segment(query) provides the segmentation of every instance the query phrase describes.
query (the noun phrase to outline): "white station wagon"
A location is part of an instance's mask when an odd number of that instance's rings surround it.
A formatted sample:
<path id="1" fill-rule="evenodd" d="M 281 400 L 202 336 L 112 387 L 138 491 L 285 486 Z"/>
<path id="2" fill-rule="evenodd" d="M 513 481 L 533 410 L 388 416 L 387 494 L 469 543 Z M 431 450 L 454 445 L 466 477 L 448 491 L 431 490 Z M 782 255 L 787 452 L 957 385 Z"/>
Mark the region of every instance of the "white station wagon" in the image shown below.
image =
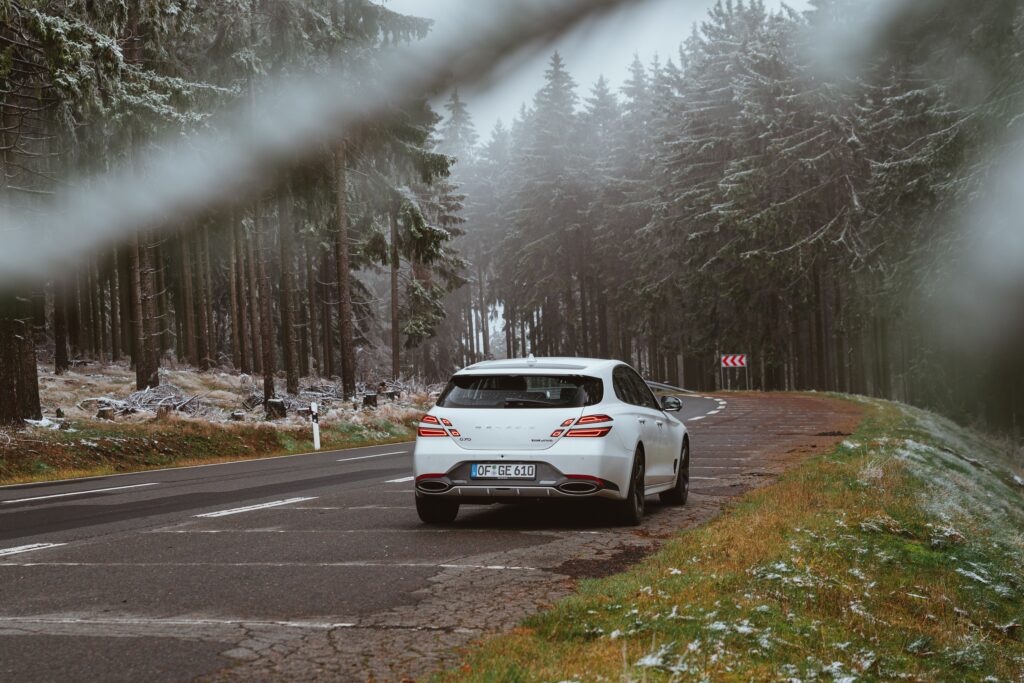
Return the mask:
<path id="1" fill-rule="evenodd" d="M 680 399 L 668 395 L 659 402 L 645 381 L 629 366 L 619 361 L 575 358 L 531 358 L 490 361 L 469 366 L 453 375 L 433 408 L 420 421 L 414 455 L 416 509 L 422 521 L 430 523 L 452 523 L 461 504 L 484 504 L 512 500 L 604 498 L 616 507 L 618 517 L 624 524 L 639 524 L 644 514 L 644 496 L 658 493 L 667 504 L 685 504 L 689 480 L 689 439 L 684 424 L 669 413 L 681 410 Z"/>

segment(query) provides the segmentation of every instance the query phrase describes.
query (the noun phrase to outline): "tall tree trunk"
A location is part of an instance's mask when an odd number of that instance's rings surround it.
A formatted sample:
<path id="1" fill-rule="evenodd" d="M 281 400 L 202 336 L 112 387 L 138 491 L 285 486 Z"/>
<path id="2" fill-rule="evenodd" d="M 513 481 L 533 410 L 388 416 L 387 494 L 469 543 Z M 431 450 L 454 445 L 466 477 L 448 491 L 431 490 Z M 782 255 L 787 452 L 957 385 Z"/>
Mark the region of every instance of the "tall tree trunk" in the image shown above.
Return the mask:
<path id="1" fill-rule="evenodd" d="M 251 374 L 253 365 L 253 353 L 249 314 L 251 293 L 248 288 L 246 274 L 246 251 L 243 241 L 244 230 L 240 220 L 233 223 L 233 232 L 232 239 L 237 259 L 236 272 L 237 279 L 239 328 L 240 368 L 242 373 Z"/>
<path id="2" fill-rule="evenodd" d="M 67 334 L 67 283 L 62 280 L 57 280 L 54 285 L 54 304 L 53 323 L 55 346 L 55 374 L 59 375 L 63 374 L 69 369 Z"/>
<path id="3" fill-rule="evenodd" d="M 484 273 L 482 263 L 483 259 L 481 256 L 477 261 L 478 289 L 478 305 L 480 313 L 480 327 L 482 335 L 482 349 L 483 357 L 486 358 L 490 355 L 489 323 L 487 311 Z"/>
<path id="4" fill-rule="evenodd" d="M 111 250 L 110 256 L 111 260 L 109 273 L 110 299 L 110 308 L 111 362 L 119 362 L 122 352 L 122 323 L 121 318 L 122 314 L 120 285 L 119 278 L 119 262 L 118 250 Z"/>
<path id="5" fill-rule="evenodd" d="M 194 291 L 193 284 L 193 269 L 190 245 L 188 236 L 182 236 L 179 242 L 180 253 L 183 308 L 180 314 L 183 318 L 184 326 L 184 343 L 185 353 L 189 363 L 197 369 L 199 364 L 195 323 L 196 319 Z"/>
<path id="6" fill-rule="evenodd" d="M 338 144 L 334 153 L 334 165 L 337 230 L 335 244 L 335 253 L 338 287 L 339 338 L 343 394 L 347 397 L 355 394 L 355 366 L 352 299 L 350 281 L 349 244 L 349 220 L 347 170 L 348 152 L 347 143 Z"/>
<path id="7" fill-rule="evenodd" d="M 67 311 L 68 328 L 70 352 L 72 359 L 80 359 L 82 355 L 81 313 L 79 289 L 79 274 L 76 270 L 70 279 L 68 292 Z"/>
<path id="8" fill-rule="evenodd" d="M 239 316 L 240 307 L 238 303 L 237 260 L 236 247 L 234 237 L 234 216 L 232 216 L 229 226 L 229 286 L 230 308 L 231 344 L 232 364 L 234 368 L 240 368 L 242 364 L 241 334 L 240 333 Z"/>
<path id="9" fill-rule="evenodd" d="M 105 269 L 101 270 L 98 263 L 94 271 L 94 277 L 96 284 L 96 302 L 95 307 L 97 311 L 97 324 L 101 359 L 106 359 L 109 351 L 109 339 L 107 333 L 107 321 L 105 301 L 106 278 L 104 277 Z"/>
<path id="10" fill-rule="evenodd" d="M 203 271 L 203 304 L 201 311 L 204 316 L 204 321 L 207 332 L 207 352 L 202 364 L 203 370 L 208 370 L 217 365 L 220 347 L 218 330 L 215 324 L 214 312 L 215 306 L 213 294 L 214 290 L 210 252 L 209 230 L 207 225 L 203 225 L 200 237 L 202 244 L 202 261 L 200 265 Z"/>
<path id="11" fill-rule="evenodd" d="M 319 376 L 323 374 L 323 367 L 319 337 L 318 312 L 320 301 L 319 297 L 320 289 L 318 284 L 309 242 L 305 240 L 303 249 L 305 262 L 307 285 L 306 291 L 308 308 L 308 321 L 307 334 L 309 341 L 309 348 L 315 374 Z"/>
<path id="12" fill-rule="evenodd" d="M 139 256 L 140 260 L 141 294 L 144 330 L 144 353 L 140 355 L 145 365 L 145 387 L 155 387 L 159 385 L 160 339 L 161 333 L 156 308 L 155 275 L 153 264 L 153 251 L 150 244 L 145 243 L 140 246 Z"/>
<path id="13" fill-rule="evenodd" d="M 395 211 L 393 209 L 389 216 L 390 228 L 390 287 L 391 299 L 390 303 L 391 337 L 392 379 L 398 380 L 400 373 L 400 339 L 399 316 L 399 274 L 398 219 Z"/>
<path id="14" fill-rule="evenodd" d="M 154 274 L 154 281 L 156 289 L 156 307 L 158 323 L 158 335 L 157 340 L 159 352 L 158 359 L 162 357 L 164 352 L 171 349 L 170 309 L 168 302 L 168 293 L 164 247 L 164 242 L 154 244 L 152 251 Z"/>
<path id="15" fill-rule="evenodd" d="M 278 236 L 280 259 L 281 319 L 284 368 L 286 376 L 286 390 L 288 394 L 294 395 L 298 393 L 298 375 L 294 317 L 295 278 L 294 269 L 294 257 L 292 248 L 295 235 L 291 212 L 292 191 L 289 183 L 283 198 L 278 205 Z"/>
<path id="16" fill-rule="evenodd" d="M 131 315 L 133 335 L 132 352 L 132 362 L 135 369 L 137 390 L 142 390 L 148 386 L 145 338 L 143 299 L 143 291 L 140 253 L 141 247 L 139 238 L 137 234 L 133 239 L 130 251 L 131 291 Z"/>
<path id="17" fill-rule="evenodd" d="M 275 364 L 274 335 L 271 302 L 271 289 L 267 263 L 265 237 L 263 231 L 260 202 L 257 201 L 254 208 L 254 235 L 256 246 L 260 304 L 260 321 L 263 377 L 264 383 L 264 406 L 276 395 L 274 380 Z"/>
<path id="18" fill-rule="evenodd" d="M 333 377 L 337 374 L 334 361 L 332 323 L 332 313 L 330 304 L 331 298 L 328 282 L 322 281 L 319 284 L 321 295 L 322 308 L 321 315 L 321 323 L 323 338 L 323 372 L 326 377 Z M 330 273 L 330 259 L 328 253 L 324 252 L 321 256 L 320 273 Z"/>
<path id="19" fill-rule="evenodd" d="M 198 230 L 195 235 L 195 263 L 196 315 L 198 368 L 203 371 L 210 369 L 210 335 L 212 331 L 209 326 L 209 320 L 207 314 L 210 303 L 207 297 L 209 290 L 206 280 L 207 270 L 204 266 L 206 242 L 203 238 L 203 230 Z"/>

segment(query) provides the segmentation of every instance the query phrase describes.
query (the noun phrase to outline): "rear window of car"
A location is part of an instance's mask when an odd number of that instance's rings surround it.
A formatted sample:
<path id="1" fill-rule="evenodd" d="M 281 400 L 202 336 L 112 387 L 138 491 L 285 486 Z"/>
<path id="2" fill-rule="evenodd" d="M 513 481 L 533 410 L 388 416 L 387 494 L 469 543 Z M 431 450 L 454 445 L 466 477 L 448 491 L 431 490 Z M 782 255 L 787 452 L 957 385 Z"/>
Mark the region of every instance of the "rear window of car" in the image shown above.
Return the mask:
<path id="1" fill-rule="evenodd" d="M 451 379 L 437 401 L 437 406 L 451 408 L 518 409 L 583 407 L 599 403 L 603 396 L 603 385 L 601 380 L 593 377 L 570 375 L 527 375 L 501 374 L 497 375 L 458 375 Z"/>

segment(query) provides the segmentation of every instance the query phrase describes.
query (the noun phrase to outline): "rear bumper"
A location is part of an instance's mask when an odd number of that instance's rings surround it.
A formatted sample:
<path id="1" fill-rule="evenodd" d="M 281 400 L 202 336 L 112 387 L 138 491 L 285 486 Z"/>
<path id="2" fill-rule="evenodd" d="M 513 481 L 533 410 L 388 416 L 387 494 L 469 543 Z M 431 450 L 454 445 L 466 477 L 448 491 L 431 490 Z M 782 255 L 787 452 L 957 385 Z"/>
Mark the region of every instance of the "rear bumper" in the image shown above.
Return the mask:
<path id="1" fill-rule="evenodd" d="M 510 499 L 540 499 L 604 498 L 621 501 L 627 489 L 632 469 L 633 452 L 622 447 L 618 439 L 562 439 L 551 448 L 543 450 L 474 451 L 457 446 L 451 439 L 423 438 L 417 440 L 414 456 L 417 495 L 457 498 L 466 502 L 477 500 L 490 501 Z M 508 464 L 513 463 L 536 464 L 536 478 L 532 480 L 473 479 L 470 475 L 471 465 L 478 463 Z"/>
<path id="2" fill-rule="evenodd" d="M 455 485 L 443 491 L 430 491 L 420 488 L 421 482 L 417 482 L 417 495 L 432 497 L 441 497 L 469 504 L 485 504 L 513 499 L 528 500 L 560 500 L 601 498 L 615 500 L 620 500 L 622 496 L 620 492 L 606 488 L 601 488 L 588 492 L 574 493 L 561 490 L 555 486 L 517 485 Z"/>

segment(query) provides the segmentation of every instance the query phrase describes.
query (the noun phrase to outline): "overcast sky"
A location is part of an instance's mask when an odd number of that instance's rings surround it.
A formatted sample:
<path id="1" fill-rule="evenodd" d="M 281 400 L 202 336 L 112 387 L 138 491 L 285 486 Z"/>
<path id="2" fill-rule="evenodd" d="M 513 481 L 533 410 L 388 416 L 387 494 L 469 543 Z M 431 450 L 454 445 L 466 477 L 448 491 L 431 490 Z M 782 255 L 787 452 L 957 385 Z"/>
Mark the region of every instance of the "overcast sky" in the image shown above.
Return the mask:
<path id="1" fill-rule="evenodd" d="M 670 58 L 677 62 L 678 45 L 689 35 L 693 24 L 703 19 L 715 0 L 650 0 L 636 8 L 611 16 L 598 23 L 588 25 L 560 39 L 556 45 L 578 85 L 581 98 L 588 96 L 593 83 L 603 74 L 618 89 L 635 52 L 648 65 L 657 53 L 663 61 Z M 467 100 L 482 138 L 488 137 L 491 129 L 499 117 L 508 125 L 523 102 L 530 103 L 535 93 L 543 84 L 543 73 L 551 51 L 545 50 L 505 73 L 486 91 L 462 90 L 463 99 Z M 479 9 L 481 2 L 503 2 L 507 0 L 383 0 L 394 11 L 435 19 L 436 30 L 445 33 L 458 27 L 460 16 L 470 9 Z M 788 5 L 798 10 L 807 8 L 808 0 L 791 0 Z M 780 0 L 766 0 L 769 7 L 780 6 Z"/>

